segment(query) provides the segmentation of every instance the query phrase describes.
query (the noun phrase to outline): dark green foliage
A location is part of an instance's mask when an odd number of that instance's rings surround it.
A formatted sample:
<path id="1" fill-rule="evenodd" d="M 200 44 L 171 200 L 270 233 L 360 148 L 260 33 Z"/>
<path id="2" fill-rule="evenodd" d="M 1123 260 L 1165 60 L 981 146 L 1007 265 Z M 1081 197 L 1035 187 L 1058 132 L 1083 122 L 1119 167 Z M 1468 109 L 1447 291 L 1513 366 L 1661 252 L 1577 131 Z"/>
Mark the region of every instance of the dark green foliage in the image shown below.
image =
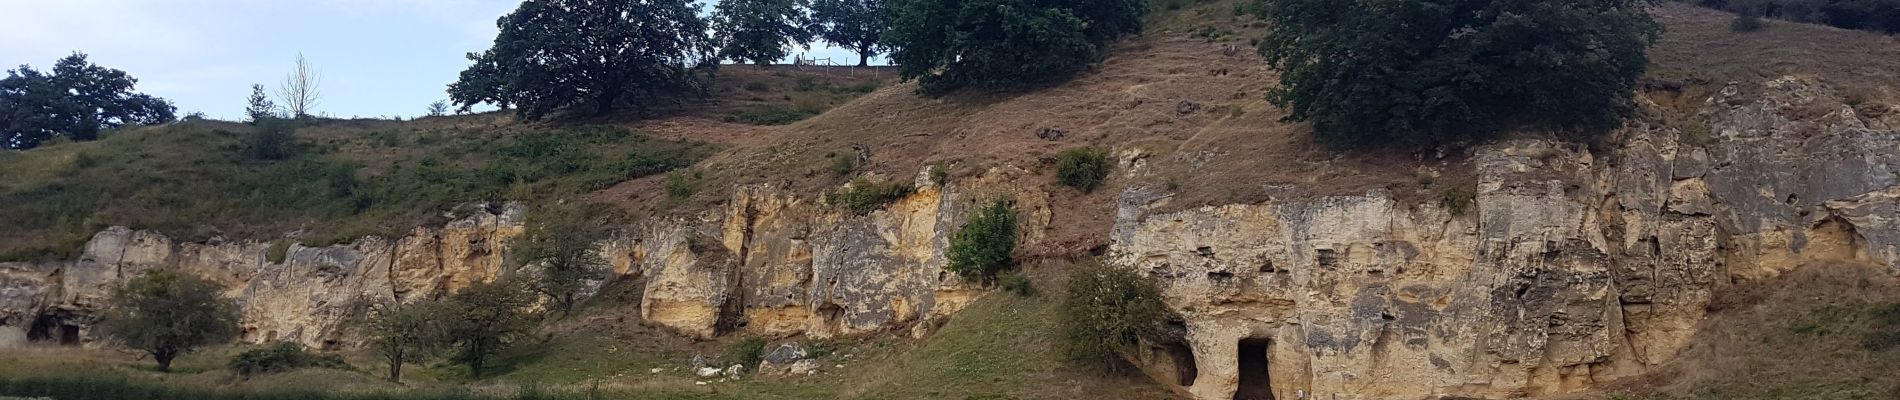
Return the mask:
<path id="1" fill-rule="evenodd" d="M 509 281 L 498 281 L 472 285 L 449 297 L 438 315 L 443 335 L 442 343 L 454 353 L 452 361 L 468 366 L 471 379 L 480 379 L 487 364 L 497 353 L 511 346 L 530 331 L 536 321 L 527 311 L 535 302 L 535 296 L 521 284 Z"/>
<path id="2" fill-rule="evenodd" d="M 1847 29 L 1856 29 L 1890 33 L 1900 33 L 1900 0 L 1704 0 L 1690 2 L 1706 7 L 1733 11 L 1744 18 L 1757 19 L 1767 17 L 1807 23 L 1819 23 Z M 1741 24 L 1738 17 L 1737 25 Z"/>
<path id="3" fill-rule="evenodd" d="M 1765 24 L 1762 20 L 1762 7 L 1758 4 L 1750 4 L 1746 6 L 1741 6 L 1736 11 L 1737 15 L 1736 19 L 1732 21 L 1730 27 L 1731 31 L 1740 32 L 1753 32 L 1765 29 Z M 1749 1 L 1745 3 L 1759 3 L 1755 1 Z"/>
<path id="4" fill-rule="evenodd" d="M 1057 179 L 1061 184 L 1087 192 L 1093 192 L 1108 175 L 1112 166 L 1107 150 L 1088 148 L 1069 149 L 1060 154 L 1057 165 Z"/>
<path id="5" fill-rule="evenodd" d="M 883 47 L 882 36 L 888 28 L 888 14 L 884 7 L 885 0 L 814 0 L 812 7 L 813 18 L 818 25 L 817 35 L 826 41 L 843 48 L 850 49 L 858 53 L 860 57 L 859 66 L 868 66 L 868 59 L 879 54 Z"/>
<path id="6" fill-rule="evenodd" d="M 293 243 L 290 240 L 280 239 L 272 241 L 267 249 L 266 256 L 266 261 L 272 263 L 284 263 L 288 255 L 288 250 Z"/>
<path id="7" fill-rule="evenodd" d="M 998 287 L 1007 292 L 1015 293 L 1020 296 L 1029 297 L 1034 297 L 1037 293 L 1032 282 L 1025 275 L 1018 273 L 1006 273 L 998 276 Z"/>
<path id="8" fill-rule="evenodd" d="M 440 350 L 446 340 L 445 323 L 439 319 L 448 311 L 442 302 L 431 300 L 424 300 L 409 304 L 395 303 L 385 304 L 370 310 L 364 325 L 367 347 L 383 359 L 388 367 L 387 378 L 393 382 L 401 382 L 403 365 L 426 360 Z"/>
<path id="9" fill-rule="evenodd" d="M 138 81 L 122 71 L 98 66 L 88 62 L 85 53 L 76 53 L 58 61 L 50 73 L 42 72 L 25 65 L 8 72 L 8 77 L 0 80 L 0 149 L 30 149 L 57 135 L 64 135 L 76 141 L 98 140 L 101 131 L 128 125 L 150 125 L 173 122 L 176 109 L 166 100 L 132 91 Z"/>
<path id="10" fill-rule="evenodd" d="M 756 369 L 763 359 L 767 343 L 763 338 L 748 336 L 727 348 L 726 354 L 723 360 L 733 365 L 742 365 L 749 369 Z"/>
<path id="11" fill-rule="evenodd" d="M 940 162 L 933 165 L 929 171 L 929 178 L 933 184 L 940 187 L 948 184 L 950 178 L 948 165 L 942 162 Z"/>
<path id="12" fill-rule="evenodd" d="M 715 36 L 720 45 L 719 56 L 735 62 L 751 62 L 761 65 L 768 65 L 788 57 L 793 45 L 807 45 L 813 37 L 811 18 L 805 14 L 806 0 L 721 0 L 715 7 L 711 18 Z"/>
<path id="13" fill-rule="evenodd" d="M 890 203 L 915 193 L 916 189 L 914 185 L 900 182 L 874 183 L 861 177 L 851 183 L 848 187 L 832 193 L 826 196 L 826 203 L 832 206 L 845 208 L 858 215 L 864 215 L 881 208 Z"/>
<path id="14" fill-rule="evenodd" d="M 1461 216 L 1466 214 L 1476 203 L 1476 194 L 1471 190 L 1463 188 L 1452 188 L 1444 190 L 1441 194 L 1440 206 L 1449 211 L 1452 215 Z"/>
<path id="15" fill-rule="evenodd" d="M 692 173 L 676 172 L 667 174 L 665 178 L 665 189 L 669 200 L 674 201 L 681 201 L 689 198 L 698 191 L 700 177 L 697 171 L 690 172 Z"/>
<path id="16" fill-rule="evenodd" d="M 606 235 L 604 210 L 589 204 L 557 204 L 533 210 L 528 216 L 526 231 L 518 243 L 516 251 L 518 259 L 538 268 L 539 273 L 533 285 L 536 291 L 546 297 L 552 307 L 564 313 L 571 312 L 590 282 L 605 279 L 610 273 L 610 267 L 605 257 L 597 251 L 594 241 Z"/>
<path id="17" fill-rule="evenodd" d="M 467 55 L 473 63 L 449 89 L 451 100 L 466 111 L 474 105 L 485 103 L 517 108 L 517 116 L 533 121 L 568 106 L 591 103 L 595 115 L 608 113 L 625 104 L 645 105 L 648 101 L 674 98 L 700 88 L 692 68 L 714 62 L 712 40 L 706 35 L 707 27 L 690 0 L 528 0 L 499 21 L 500 32 L 490 50 Z"/>
<path id="18" fill-rule="evenodd" d="M 819 114 L 824 110 L 804 107 L 785 105 L 768 105 L 739 110 L 727 116 L 724 121 L 754 125 L 769 126 L 786 125 L 807 119 Z"/>
<path id="19" fill-rule="evenodd" d="M 830 168 L 833 173 L 838 176 L 847 176 L 855 172 L 857 168 L 856 159 L 849 156 L 840 156 L 835 153 L 828 153 L 827 157 L 832 159 Z"/>
<path id="20" fill-rule="evenodd" d="M 1013 255 L 1017 242 L 1017 220 L 1012 201 L 1005 199 L 996 199 L 978 211 L 951 237 L 946 255 L 949 261 L 947 269 L 968 279 L 979 280 L 986 283 L 995 281 L 998 273 L 1014 267 Z"/>
<path id="21" fill-rule="evenodd" d="M 1124 34 L 1139 32 L 1145 7 L 1142 0 L 890 0 L 891 21 L 883 41 L 894 49 L 890 58 L 901 67 L 902 78 L 919 80 L 921 93 L 940 96 L 961 88 L 1012 89 L 1052 83 L 1088 68 L 1104 56 L 1109 43 Z"/>
<path id="22" fill-rule="evenodd" d="M 157 363 L 159 372 L 168 372 L 172 361 L 178 356 L 206 346 L 230 341 L 239 335 L 239 317 L 235 302 L 222 297 L 222 287 L 205 279 L 166 271 L 150 271 L 130 280 L 112 292 L 110 302 L 98 327 L 103 336 L 130 348 L 149 353 Z"/>
<path id="23" fill-rule="evenodd" d="M 255 121 L 252 133 L 247 137 L 246 150 L 252 159 L 273 161 L 287 159 L 297 151 L 297 146 L 294 136 L 296 123 L 289 120 L 271 117 L 267 117 Z"/>
<path id="24" fill-rule="evenodd" d="M 252 123 L 259 123 L 265 120 L 274 118 L 278 115 L 276 105 L 272 102 L 263 85 L 259 84 L 253 84 L 253 92 L 248 99 L 248 105 L 246 109 L 246 114 Z"/>
<path id="25" fill-rule="evenodd" d="M 1872 351 L 1884 351 L 1900 346 L 1900 303 L 1895 303 L 1873 308 L 1872 325 L 1870 330 L 1862 339 L 1861 343 L 1863 348 Z"/>
<path id="26" fill-rule="evenodd" d="M 1325 0 L 1274 0 L 1255 3 L 1270 32 L 1259 49 L 1281 72 L 1280 85 L 1269 98 L 1289 110 L 1288 121 L 1311 121 L 1321 142 L 1343 147 L 1424 146 L 1489 139 L 1516 129 L 1547 129 L 1573 138 L 1594 135 L 1617 127 L 1635 108 L 1631 97 L 1647 65 L 1646 49 L 1659 37 L 1662 28 L 1648 15 L 1649 0 L 1613 0 L 1586 2 L 1485 0 L 1346 2 Z"/>
<path id="27" fill-rule="evenodd" d="M 290 342 L 282 342 L 262 348 L 248 350 L 237 355 L 228 364 L 228 368 L 241 377 L 250 377 L 255 375 L 286 372 L 297 369 L 314 367 L 340 369 L 349 369 L 348 365 L 340 356 L 333 354 L 314 354 L 309 352 L 301 345 Z"/>
<path id="28" fill-rule="evenodd" d="M 1067 292 L 1061 306 L 1062 352 L 1072 361 L 1088 366 L 1113 370 L 1128 367 L 1123 357 L 1142 343 L 1157 345 L 1184 343 L 1185 330 L 1179 325 L 1181 317 L 1165 304 L 1160 288 L 1155 280 L 1128 269 L 1105 264 L 1099 261 L 1088 261 L 1071 268 Z"/>

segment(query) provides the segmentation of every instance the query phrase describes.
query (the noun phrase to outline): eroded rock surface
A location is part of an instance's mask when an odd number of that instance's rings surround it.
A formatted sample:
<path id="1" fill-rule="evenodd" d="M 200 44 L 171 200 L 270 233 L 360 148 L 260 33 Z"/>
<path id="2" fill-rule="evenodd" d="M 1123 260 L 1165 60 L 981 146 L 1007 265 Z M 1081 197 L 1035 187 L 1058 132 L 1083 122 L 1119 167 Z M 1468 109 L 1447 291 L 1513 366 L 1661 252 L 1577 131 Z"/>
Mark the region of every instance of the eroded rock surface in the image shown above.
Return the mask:
<path id="1" fill-rule="evenodd" d="M 1162 281 L 1169 303 L 1187 318 L 1188 346 L 1155 346 L 1139 356 L 1154 372 L 1201 399 L 1232 399 L 1236 393 L 1272 393 L 1274 398 L 1399 399 L 1449 395 L 1497 398 L 1574 392 L 1614 378 L 1643 373 L 1670 360 L 1689 343 L 1713 294 L 1733 280 L 1768 277 L 1815 260 L 1856 260 L 1900 267 L 1896 172 L 1900 172 L 1900 131 L 1871 129 L 1848 108 L 1819 118 L 1793 121 L 1786 114 L 1832 94 L 1809 82 L 1791 78 L 1771 82 L 1768 96 L 1741 102 L 1732 90 L 1709 100 L 1705 113 L 1714 140 L 1705 147 L 1683 144 L 1675 129 L 1638 124 L 1619 133 L 1612 148 L 1597 151 L 1543 140 L 1510 141 L 1480 148 L 1472 163 L 1479 177 L 1469 209 L 1456 211 L 1450 202 L 1403 202 L 1384 193 L 1313 198 L 1284 195 L 1260 204 L 1219 206 L 1152 215 L 1146 211 L 1166 205 L 1167 195 L 1139 187 L 1123 194 L 1114 235 L 1116 259 Z"/>

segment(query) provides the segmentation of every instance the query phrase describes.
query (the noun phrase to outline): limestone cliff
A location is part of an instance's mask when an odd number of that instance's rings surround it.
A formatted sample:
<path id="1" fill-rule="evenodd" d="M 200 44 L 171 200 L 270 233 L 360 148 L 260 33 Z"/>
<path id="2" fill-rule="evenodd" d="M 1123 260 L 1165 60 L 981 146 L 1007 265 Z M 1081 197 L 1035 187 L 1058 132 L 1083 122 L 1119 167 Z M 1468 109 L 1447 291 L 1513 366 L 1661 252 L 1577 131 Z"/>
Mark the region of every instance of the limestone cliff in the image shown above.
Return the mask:
<path id="1" fill-rule="evenodd" d="M 918 178 L 921 190 L 878 211 L 860 217 L 771 186 L 736 187 L 725 207 L 692 215 L 648 221 L 618 230 L 597 243 L 619 277 L 644 287 L 640 311 L 647 321 L 690 336 L 705 337 L 739 331 L 778 336 L 805 334 L 818 337 L 877 332 L 905 327 L 958 310 L 979 292 L 944 270 L 943 250 L 951 233 L 977 201 L 1000 195 L 1015 197 L 1030 231 L 1049 224 L 1048 196 L 1032 186 L 1013 183 L 1034 175 L 1014 168 L 998 168 L 945 189 Z M 0 346 L 29 339 L 78 343 L 89 341 L 89 327 L 103 307 L 111 287 L 148 269 L 169 269 L 204 276 L 225 285 L 242 310 L 244 341 L 290 341 L 321 348 L 351 345 L 347 321 L 364 301 L 408 301 L 439 297 L 471 284 L 516 274 L 508 247 L 523 231 L 523 204 L 467 207 L 445 226 L 419 228 L 400 238 L 367 237 L 348 244 L 321 247 L 289 246 L 280 260 L 271 260 L 270 242 L 179 243 L 159 233 L 115 227 L 96 234 L 77 261 L 0 264 Z"/>
<path id="2" fill-rule="evenodd" d="M 1746 100 L 1733 88 L 1709 99 L 1702 116 L 1715 138 L 1704 146 L 1685 145 L 1675 129 L 1636 123 L 1595 153 L 1579 145 L 1540 140 L 1509 141 L 1476 149 L 1472 164 L 1479 178 L 1468 211 L 1437 201 L 1405 202 L 1383 192 L 1347 196 L 1301 197 L 1298 188 L 1284 188 L 1269 202 L 1150 214 L 1168 202 L 1168 194 L 1149 188 L 1131 188 L 1122 196 L 1112 252 L 1120 263 L 1161 279 L 1169 303 L 1187 318 L 1188 346 L 1155 346 L 1140 356 L 1150 370 L 1203 399 L 1232 399 L 1237 391 L 1273 394 L 1273 398 L 1402 399 L 1450 395 L 1494 398 L 1573 392 L 1614 378 L 1643 373 L 1673 359 L 1698 327 L 1713 293 L 1735 280 L 1767 277 L 1814 260 L 1845 259 L 1900 267 L 1900 135 L 1890 121 L 1857 116 L 1853 108 L 1829 109 L 1825 116 L 1793 121 L 1792 110 L 1811 109 L 1832 93 L 1805 80 L 1790 78 L 1769 82 L 1766 96 Z"/>

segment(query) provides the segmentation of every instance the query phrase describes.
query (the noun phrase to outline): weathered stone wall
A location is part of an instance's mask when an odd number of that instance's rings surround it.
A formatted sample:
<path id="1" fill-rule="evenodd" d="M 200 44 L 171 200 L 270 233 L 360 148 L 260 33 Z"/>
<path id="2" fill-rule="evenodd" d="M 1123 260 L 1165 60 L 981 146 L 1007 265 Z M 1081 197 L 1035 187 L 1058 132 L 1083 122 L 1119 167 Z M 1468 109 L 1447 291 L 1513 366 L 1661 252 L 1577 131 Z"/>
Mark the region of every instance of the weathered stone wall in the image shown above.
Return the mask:
<path id="1" fill-rule="evenodd" d="M 881 332 L 957 311 L 980 292 L 944 271 L 943 251 L 951 233 L 977 201 L 1005 193 L 1017 199 L 1028 232 L 1040 231 L 1049 219 L 1047 194 L 1011 183 L 1032 175 L 1020 169 L 999 168 L 948 190 L 920 179 L 917 193 L 863 217 L 769 186 L 736 187 L 725 207 L 690 216 L 645 221 L 600 239 L 600 250 L 618 275 L 645 284 L 640 310 L 645 320 L 689 336 L 706 337 L 739 331 L 778 336 L 805 334 L 820 337 Z M 321 247 L 290 245 L 281 262 L 268 261 L 271 244 L 256 242 L 177 243 L 162 234 L 117 227 L 96 234 L 77 261 L 0 264 L 0 345 L 17 345 L 31 335 L 35 324 L 73 327 L 83 339 L 114 285 L 150 269 L 170 269 L 206 277 L 224 285 L 243 310 L 244 341 L 291 341 L 322 348 L 352 345 L 346 322 L 364 301 L 410 301 L 440 297 L 472 284 L 514 274 L 508 245 L 523 232 L 523 204 L 463 207 L 465 215 L 437 228 L 418 228 L 398 239 L 367 237 L 349 244 Z"/>
<path id="2" fill-rule="evenodd" d="M 1480 148 L 1472 164 L 1479 176 L 1474 205 L 1460 216 L 1437 202 L 1404 203 L 1384 193 L 1303 199 L 1293 187 L 1263 204 L 1219 206 L 1149 216 L 1168 201 L 1167 194 L 1141 187 L 1122 195 L 1113 251 L 1121 263 L 1162 280 L 1169 303 L 1187 318 L 1189 345 L 1172 356 L 1193 359 L 1196 373 L 1186 390 L 1201 399 L 1231 399 L 1237 390 L 1270 390 L 1276 398 L 1399 399 L 1445 395 L 1505 397 L 1573 392 L 1613 378 L 1642 373 L 1672 359 L 1694 333 L 1713 294 L 1732 280 L 1768 277 L 1817 259 L 1853 259 L 1900 267 L 1900 227 L 1893 224 L 1900 206 L 1900 133 L 1843 109 L 1817 119 L 1790 120 L 1785 111 L 1809 106 L 1829 93 L 1798 79 L 1782 79 L 1761 100 L 1741 101 L 1733 90 L 1711 99 L 1704 115 L 1716 140 L 1704 148 L 1680 143 L 1674 129 L 1639 124 L 1619 133 L 1614 148 L 1591 152 L 1577 145 L 1540 140 L 1511 141 Z M 1265 359 L 1266 373 L 1244 377 L 1242 357 Z M 1260 354 L 1240 354 L 1242 341 L 1267 344 Z"/>

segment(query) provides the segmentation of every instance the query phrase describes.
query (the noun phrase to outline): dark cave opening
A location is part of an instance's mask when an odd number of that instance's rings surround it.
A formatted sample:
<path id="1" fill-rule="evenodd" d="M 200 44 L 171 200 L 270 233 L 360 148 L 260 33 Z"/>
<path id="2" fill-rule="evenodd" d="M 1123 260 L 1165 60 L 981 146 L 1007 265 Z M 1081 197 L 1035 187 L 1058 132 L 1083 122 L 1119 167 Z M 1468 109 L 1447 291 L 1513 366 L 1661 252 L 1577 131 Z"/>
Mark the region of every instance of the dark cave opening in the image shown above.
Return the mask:
<path id="1" fill-rule="evenodd" d="M 1239 360 L 1239 387 L 1234 396 L 1234 400 L 1274 400 L 1270 378 L 1269 367 L 1269 355 L 1272 343 L 1270 339 L 1242 339 L 1239 343 L 1238 350 Z"/>

